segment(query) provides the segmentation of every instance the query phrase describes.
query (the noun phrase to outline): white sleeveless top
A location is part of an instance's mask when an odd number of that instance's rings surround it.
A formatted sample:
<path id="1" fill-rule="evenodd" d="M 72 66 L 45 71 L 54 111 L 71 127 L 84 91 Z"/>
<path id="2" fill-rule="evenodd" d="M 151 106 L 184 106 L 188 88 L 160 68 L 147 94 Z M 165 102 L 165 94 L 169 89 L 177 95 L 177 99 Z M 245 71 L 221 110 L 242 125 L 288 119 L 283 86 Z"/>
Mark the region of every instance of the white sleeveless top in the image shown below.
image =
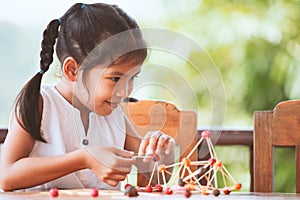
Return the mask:
<path id="1" fill-rule="evenodd" d="M 43 111 L 41 128 L 43 136 L 47 143 L 36 141 L 30 155 L 31 157 L 40 156 L 52 156 L 64 154 L 84 147 L 83 140 L 88 139 L 88 146 L 100 145 L 117 147 L 123 149 L 125 141 L 125 121 L 123 111 L 119 105 L 109 116 L 100 116 L 92 112 L 89 114 L 89 124 L 87 134 L 85 132 L 81 119 L 79 110 L 75 108 L 56 90 L 54 86 L 43 86 L 41 89 L 41 93 L 43 97 Z M 90 188 L 95 187 L 101 189 L 120 189 L 120 184 L 116 187 L 112 187 L 102 182 L 94 175 L 92 171 L 88 169 L 84 169 L 70 174 L 47 183 L 30 189 L 45 189 L 54 187 L 59 188 Z"/>

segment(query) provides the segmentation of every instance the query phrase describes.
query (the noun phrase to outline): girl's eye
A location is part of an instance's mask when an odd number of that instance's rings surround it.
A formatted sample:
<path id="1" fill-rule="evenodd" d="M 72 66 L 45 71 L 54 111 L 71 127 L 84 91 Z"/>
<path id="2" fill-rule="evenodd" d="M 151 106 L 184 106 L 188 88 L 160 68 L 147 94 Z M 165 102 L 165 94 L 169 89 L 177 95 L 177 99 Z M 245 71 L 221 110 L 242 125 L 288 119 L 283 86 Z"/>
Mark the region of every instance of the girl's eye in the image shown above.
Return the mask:
<path id="1" fill-rule="evenodd" d="M 139 76 L 137 75 L 134 76 L 130 79 L 133 80 L 137 78 Z"/>
<path id="2" fill-rule="evenodd" d="M 120 77 L 113 77 L 110 79 L 114 82 L 118 82 L 120 79 Z"/>

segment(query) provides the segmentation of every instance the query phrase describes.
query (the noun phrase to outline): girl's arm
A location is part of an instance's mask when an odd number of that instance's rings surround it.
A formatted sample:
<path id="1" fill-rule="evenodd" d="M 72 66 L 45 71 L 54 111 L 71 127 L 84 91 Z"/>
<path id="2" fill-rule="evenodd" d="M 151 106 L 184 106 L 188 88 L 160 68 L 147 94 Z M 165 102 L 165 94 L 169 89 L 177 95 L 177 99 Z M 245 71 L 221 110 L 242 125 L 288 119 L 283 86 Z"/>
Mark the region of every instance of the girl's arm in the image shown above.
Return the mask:
<path id="1" fill-rule="evenodd" d="M 3 172 L 0 177 L 0 183 L 3 190 L 12 190 L 26 188 L 38 185 L 55 179 L 77 170 L 83 169 L 87 167 L 85 151 L 81 150 L 75 151 L 67 154 L 49 157 L 28 157 L 34 145 L 35 141 L 17 122 L 12 116 L 9 132 L 2 147 L 1 154 L 1 171 Z"/>
<path id="2" fill-rule="evenodd" d="M 53 180 L 78 170 L 88 168 L 92 170 L 100 180 L 112 186 L 116 186 L 119 182 L 125 179 L 130 170 L 133 163 L 135 163 L 135 159 L 132 152 L 125 151 L 114 147 L 96 146 L 85 148 L 61 155 L 45 157 L 28 157 L 34 145 L 35 141 L 18 123 L 14 118 L 12 118 L 9 131 L 1 151 L 1 171 L 6 173 L 0 174 L 0 186 L 3 190 L 8 191 L 27 188 L 39 185 Z"/>

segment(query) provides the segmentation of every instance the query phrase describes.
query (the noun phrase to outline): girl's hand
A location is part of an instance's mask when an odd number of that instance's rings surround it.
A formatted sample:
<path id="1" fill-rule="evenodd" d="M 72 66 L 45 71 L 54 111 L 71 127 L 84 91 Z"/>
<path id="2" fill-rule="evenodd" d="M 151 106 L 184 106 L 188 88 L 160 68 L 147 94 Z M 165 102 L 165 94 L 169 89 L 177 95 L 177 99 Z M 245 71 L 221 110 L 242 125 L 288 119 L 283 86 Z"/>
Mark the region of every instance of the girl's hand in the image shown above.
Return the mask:
<path id="1" fill-rule="evenodd" d="M 105 146 L 94 146 L 92 147 L 86 148 L 87 152 L 87 160 L 88 168 L 90 168 L 100 180 L 112 186 L 116 186 L 119 182 L 124 180 L 131 170 L 132 165 L 136 162 L 136 159 L 133 157 L 134 153 L 129 151 L 124 150 L 113 147 Z"/>
<path id="2" fill-rule="evenodd" d="M 150 131 L 152 132 L 148 132 L 144 138 L 142 138 L 138 154 L 141 155 L 146 155 L 152 156 L 156 154 L 161 154 L 163 153 L 167 155 L 174 150 L 175 142 L 173 138 L 160 131 Z M 145 162 L 149 162 L 151 159 L 151 157 L 145 157 L 143 161 Z"/>

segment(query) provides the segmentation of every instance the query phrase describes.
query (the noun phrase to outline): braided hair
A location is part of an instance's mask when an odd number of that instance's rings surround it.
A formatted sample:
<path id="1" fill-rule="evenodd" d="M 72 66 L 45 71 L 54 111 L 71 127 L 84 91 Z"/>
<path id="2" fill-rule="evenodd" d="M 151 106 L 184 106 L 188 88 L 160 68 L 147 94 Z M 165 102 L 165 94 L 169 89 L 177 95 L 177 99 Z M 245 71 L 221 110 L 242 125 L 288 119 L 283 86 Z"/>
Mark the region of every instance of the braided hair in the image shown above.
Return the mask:
<path id="1" fill-rule="evenodd" d="M 94 66 L 105 63 L 111 58 L 111 65 L 129 62 L 136 65 L 143 63 L 147 55 L 147 51 L 146 44 L 142 37 L 142 34 L 135 20 L 126 14 L 122 9 L 115 5 L 104 4 L 102 3 L 88 4 L 76 3 L 60 18 L 51 21 L 43 33 L 43 38 L 41 43 L 40 62 L 40 71 L 30 80 L 26 84 L 22 89 L 17 97 L 16 101 L 15 114 L 20 125 L 36 140 L 46 142 L 42 136 L 40 128 L 43 109 L 42 102 L 42 98 L 40 93 L 41 81 L 43 75 L 49 68 L 53 60 L 54 47 L 56 42 L 56 53 L 58 58 L 61 63 L 68 57 L 73 57 L 80 66 L 83 71 L 83 81 L 87 71 Z M 128 35 L 125 41 L 123 39 L 117 40 L 118 44 L 117 48 L 121 48 L 134 49 L 120 56 L 117 50 L 108 49 L 104 47 L 97 57 L 88 62 L 85 61 L 89 53 L 100 44 L 111 37 L 129 30 L 134 30 L 134 33 Z M 115 54 L 119 56 L 116 60 Z"/>

